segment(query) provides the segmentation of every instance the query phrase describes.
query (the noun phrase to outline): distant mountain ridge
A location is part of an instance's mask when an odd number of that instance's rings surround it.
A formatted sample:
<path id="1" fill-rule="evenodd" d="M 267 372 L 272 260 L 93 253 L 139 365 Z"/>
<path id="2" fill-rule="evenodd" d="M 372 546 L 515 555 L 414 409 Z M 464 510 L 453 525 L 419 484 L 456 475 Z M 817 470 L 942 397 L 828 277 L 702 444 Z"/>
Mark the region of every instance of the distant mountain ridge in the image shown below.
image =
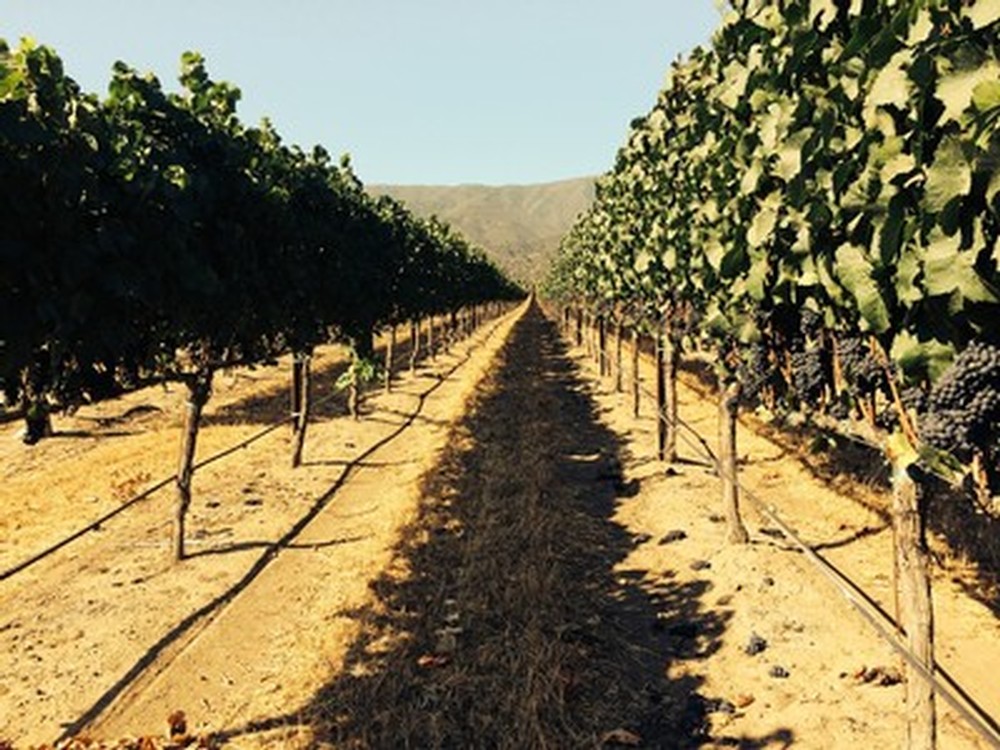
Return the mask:
<path id="1" fill-rule="evenodd" d="M 480 246 L 512 276 L 527 283 L 541 281 L 563 237 L 581 213 L 591 205 L 594 197 L 594 177 L 582 177 L 553 182 L 530 185 L 487 186 L 483 185 L 436 186 L 422 185 L 370 185 L 367 190 L 376 195 L 387 194 L 403 202 L 415 213 L 422 216 L 437 215 L 460 231 L 471 241 Z"/>

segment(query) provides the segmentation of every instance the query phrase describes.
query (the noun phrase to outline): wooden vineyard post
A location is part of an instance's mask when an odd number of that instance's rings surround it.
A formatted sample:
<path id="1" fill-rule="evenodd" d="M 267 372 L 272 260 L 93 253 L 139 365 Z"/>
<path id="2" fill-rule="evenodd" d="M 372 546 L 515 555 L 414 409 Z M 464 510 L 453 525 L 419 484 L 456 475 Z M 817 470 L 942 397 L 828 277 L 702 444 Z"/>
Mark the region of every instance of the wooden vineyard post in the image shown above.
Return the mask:
<path id="1" fill-rule="evenodd" d="M 602 315 L 597 318 L 597 370 L 601 375 L 602 379 L 605 375 L 611 374 L 608 365 L 608 323 L 605 317 Z"/>
<path id="2" fill-rule="evenodd" d="M 600 374 L 603 375 L 601 343 L 601 334 L 602 320 L 598 315 L 591 316 L 591 330 L 592 348 L 593 362 L 598 366 Z"/>
<path id="3" fill-rule="evenodd" d="M 410 337 L 411 341 L 409 361 L 409 367 L 411 375 L 414 375 L 416 371 L 416 365 L 419 353 L 420 339 L 420 332 L 419 321 L 416 319 L 411 319 L 410 328 Z"/>
<path id="4" fill-rule="evenodd" d="M 731 544 L 746 544 L 749 540 L 749 535 L 742 521 L 739 509 L 739 498 L 737 478 L 737 430 L 740 384 L 734 381 L 727 384 L 721 393 L 719 415 L 719 464 L 722 493 L 722 498 L 727 526 L 727 539 Z"/>
<path id="5" fill-rule="evenodd" d="M 921 497 L 921 488 L 907 468 L 893 465 L 893 519 L 898 618 L 910 649 L 927 671 L 933 673 L 934 656 L 933 639 L 933 610 L 926 538 L 925 507 Z M 933 750 L 936 746 L 936 714 L 933 688 L 913 666 L 906 663 L 906 736 L 903 746 L 909 750 Z"/>
<path id="6" fill-rule="evenodd" d="M 187 379 L 188 399 L 185 405 L 185 415 L 176 481 L 176 506 L 173 545 L 175 562 L 185 559 L 185 533 L 186 517 L 191 501 L 191 492 L 197 437 L 203 408 L 209 397 L 211 389 L 212 370 L 204 370 Z"/>
<path id="7" fill-rule="evenodd" d="M 616 321 L 615 330 L 615 363 L 614 367 L 615 383 L 615 390 L 619 393 L 623 392 L 623 343 L 622 339 L 624 327 L 620 319 Z"/>
<path id="8" fill-rule="evenodd" d="M 436 361 L 435 329 L 434 324 L 434 316 L 432 313 L 428 318 L 427 347 L 432 361 Z"/>
<path id="9" fill-rule="evenodd" d="M 302 361 L 301 354 L 297 353 L 293 353 L 291 378 L 290 411 L 292 432 L 293 438 L 298 431 L 302 397 L 301 388 L 301 377 Z"/>
<path id="10" fill-rule="evenodd" d="M 292 410 L 293 444 L 292 466 L 295 468 L 301 465 L 306 432 L 309 419 L 310 402 L 311 358 L 309 354 L 300 353 L 295 355 L 293 359 L 292 392 Z"/>
<path id="11" fill-rule="evenodd" d="M 638 327 L 634 327 L 632 332 L 631 349 L 631 381 L 633 401 L 633 414 L 634 418 L 638 418 L 640 414 L 640 397 L 641 393 L 639 364 L 640 366 L 640 333 Z"/>
<path id="12" fill-rule="evenodd" d="M 392 389 L 392 382 L 397 329 L 395 323 L 390 326 L 389 338 L 386 347 L 384 369 L 384 389 L 386 393 L 390 393 Z"/>
<path id="13" fill-rule="evenodd" d="M 680 345 L 672 330 L 668 330 L 665 338 L 666 346 L 664 359 L 665 411 L 665 441 L 662 460 L 673 463 L 677 460 L 678 403 L 677 382 L 677 376 L 680 354 Z"/>
<path id="14" fill-rule="evenodd" d="M 664 339 L 661 325 L 657 327 L 654 339 L 655 393 L 656 399 L 655 411 L 656 421 L 657 458 L 661 461 L 665 460 L 667 442 L 665 413 L 666 401 L 665 364 Z"/>
<path id="15" fill-rule="evenodd" d="M 583 316 L 582 309 L 578 307 L 576 310 L 575 321 L 575 343 L 577 347 L 581 347 L 583 344 Z"/>

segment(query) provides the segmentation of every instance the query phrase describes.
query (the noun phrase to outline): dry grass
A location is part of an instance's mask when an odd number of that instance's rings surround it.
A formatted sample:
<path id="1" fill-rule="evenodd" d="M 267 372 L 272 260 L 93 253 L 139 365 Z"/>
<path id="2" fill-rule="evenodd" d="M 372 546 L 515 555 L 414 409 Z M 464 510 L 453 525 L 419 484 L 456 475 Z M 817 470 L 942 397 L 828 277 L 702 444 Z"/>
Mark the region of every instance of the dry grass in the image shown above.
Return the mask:
<path id="1" fill-rule="evenodd" d="M 614 570 L 635 542 L 610 518 L 621 486 L 616 441 L 599 425 L 566 360 L 559 357 L 554 330 L 536 314 L 530 314 L 515 331 L 504 359 L 452 435 L 450 446 L 435 472 L 426 479 L 422 513 L 405 534 L 393 569 L 376 581 L 377 607 L 363 613 L 366 634 L 348 656 L 346 674 L 327 687 L 315 701 L 317 745 L 352 748 L 572 748 L 610 746 L 610 731 L 624 728 L 644 738 L 644 747 L 684 747 L 681 737 L 695 734 L 701 720 L 691 701 L 692 685 L 669 684 L 650 636 L 658 616 L 642 581 Z M 693 604 L 697 598 L 678 595 L 674 599 Z"/>

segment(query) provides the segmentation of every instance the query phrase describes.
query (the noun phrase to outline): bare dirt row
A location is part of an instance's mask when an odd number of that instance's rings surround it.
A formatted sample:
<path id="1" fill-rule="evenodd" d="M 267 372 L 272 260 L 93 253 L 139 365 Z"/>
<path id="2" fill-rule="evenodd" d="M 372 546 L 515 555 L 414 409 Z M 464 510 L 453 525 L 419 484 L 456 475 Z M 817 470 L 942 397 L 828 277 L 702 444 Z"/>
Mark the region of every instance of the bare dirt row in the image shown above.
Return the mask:
<path id="1" fill-rule="evenodd" d="M 505 338 L 511 319 L 486 324 L 472 339 L 420 365 L 415 377 L 403 372 L 393 392 L 370 398 L 361 422 L 345 417 L 342 398 L 328 399 L 310 427 L 303 468 L 290 469 L 291 437 L 284 429 L 197 473 L 189 533 L 191 557 L 179 565 L 172 562 L 168 541 L 173 493 L 166 489 L 0 585 L 0 736 L 23 746 L 52 741 L 64 733 L 82 731 L 104 737 L 161 733 L 169 713 L 184 709 L 192 731 L 217 731 L 307 703 L 313 689 L 338 665 L 357 625 L 348 613 L 368 596 L 367 584 L 387 563 L 397 530 L 415 507 L 419 480 L 443 444 L 449 422 L 463 410 L 465 397 Z M 0 511 L 5 569 L 85 524 L 173 469 L 179 437 L 179 393 L 154 387 L 60 420 L 57 436 L 29 449 L 18 444 L 15 425 L 7 425 L 2 440 L 7 456 Z M 199 458 L 232 446 L 288 413 L 288 368 L 280 367 L 220 377 L 199 443 Z M 342 349 L 324 350 L 317 363 L 317 402 L 326 398 L 345 359 Z M 123 414 L 137 404 L 154 407 L 127 421 L 96 428 L 96 416 Z M 308 516 L 313 521 L 292 540 L 288 531 Z"/>
<path id="2" fill-rule="evenodd" d="M 726 545 L 716 476 L 695 443 L 682 442 L 681 460 L 670 467 L 654 460 L 654 419 L 648 404 L 637 421 L 628 398 L 597 378 L 584 352 L 569 347 L 535 304 L 526 306 L 401 382 L 395 393 L 374 397 L 362 422 L 326 413 L 311 428 L 304 469 L 289 470 L 289 438 L 283 431 L 197 476 L 193 558 L 175 566 L 167 548 L 169 494 L 155 498 L 0 586 L 0 695 L 0 735 L 27 746 L 84 723 L 97 738 L 163 732 L 168 713 L 184 709 L 191 730 L 231 747 L 417 748 L 722 747 L 896 747 L 904 734 L 897 657 L 767 521 L 747 511 L 750 545 Z M 14 457 L 7 484 L 20 488 L 0 505 L 4 565 L 101 510 L 73 499 L 158 473 L 175 446 L 176 425 L 162 425 L 166 409 L 130 424 L 127 435 L 55 439 L 37 453 L 3 445 Z M 746 430 L 740 436 L 741 475 L 826 557 L 891 611 L 891 539 L 879 487 L 820 477 L 807 450 Z M 988 600 L 969 596 L 979 572 L 938 542 L 940 566 L 935 582 L 940 662 L 988 712 L 1000 714 L 994 676 L 1000 669 L 1000 627 Z M 287 385 L 253 372 L 233 381 L 241 396 L 221 399 L 206 451 L 253 431 L 287 404 Z M 716 407 L 705 393 L 681 387 L 681 416 L 714 446 Z M 987 748 L 948 711 L 941 711 L 942 748 Z M 291 540 L 287 530 L 306 515 L 311 521 Z"/>

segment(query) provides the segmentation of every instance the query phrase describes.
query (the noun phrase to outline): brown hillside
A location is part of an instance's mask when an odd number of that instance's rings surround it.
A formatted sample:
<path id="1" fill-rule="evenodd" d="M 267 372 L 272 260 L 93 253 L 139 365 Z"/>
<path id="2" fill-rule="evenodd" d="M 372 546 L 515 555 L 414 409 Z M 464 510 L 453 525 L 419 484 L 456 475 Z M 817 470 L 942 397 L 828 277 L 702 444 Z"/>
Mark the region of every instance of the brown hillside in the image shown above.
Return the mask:
<path id="1" fill-rule="evenodd" d="M 576 219 L 592 202 L 594 193 L 594 180 L 591 176 L 555 182 L 531 185 L 490 186 L 480 185 L 438 186 L 406 185 L 373 185 L 368 188 L 374 194 L 388 194 L 402 201 L 419 216 L 435 214 L 457 228 L 517 278 L 530 282 L 541 280 L 560 240 Z"/>

